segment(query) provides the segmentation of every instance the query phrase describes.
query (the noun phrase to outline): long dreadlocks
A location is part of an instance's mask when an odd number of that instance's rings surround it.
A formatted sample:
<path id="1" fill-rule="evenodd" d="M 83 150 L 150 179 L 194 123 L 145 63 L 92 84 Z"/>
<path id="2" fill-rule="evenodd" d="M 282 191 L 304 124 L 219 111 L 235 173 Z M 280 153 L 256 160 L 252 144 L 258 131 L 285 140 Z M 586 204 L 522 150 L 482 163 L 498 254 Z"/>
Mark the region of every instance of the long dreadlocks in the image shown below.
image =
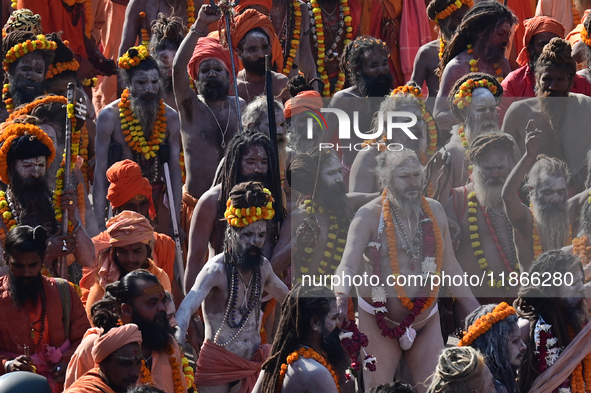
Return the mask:
<path id="1" fill-rule="evenodd" d="M 480 39 L 487 40 L 495 29 L 503 23 L 508 22 L 513 25 L 519 22 L 514 14 L 506 7 L 502 4 L 496 1 L 482 1 L 469 10 L 462 21 L 456 32 L 447 46 L 439 63 L 439 67 L 436 71 L 440 78 L 446 65 L 455 57 L 467 49 L 467 45 L 474 45 Z"/>
<path id="2" fill-rule="evenodd" d="M 557 346 L 563 347 L 569 344 L 571 340 L 569 336 L 567 326 L 571 326 L 577 334 L 589 318 L 585 301 L 573 307 L 565 307 L 565 301 L 561 297 L 561 287 L 552 283 L 551 286 L 535 286 L 531 285 L 520 289 L 514 305 L 520 317 L 528 319 L 530 323 L 530 331 L 529 338 L 518 380 L 520 392 L 525 392 L 529 391 L 534 380 L 541 373 L 538 369 L 538 362 L 536 358 L 536 344 L 534 338 L 535 326 L 540 316 L 547 322 L 552 325 L 552 332 L 558 340 Z M 561 277 L 574 269 L 583 269 L 580 260 L 577 256 L 569 255 L 562 251 L 554 250 L 542 254 L 535 262 L 529 272 L 530 277 L 535 273 L 540 277 L 547 272 L 553 274 L 560 273 Z"/>
<path id="3" fill-rule="evenodd" d="M 301 340 L 311 334 L 310 318 L 315 317 L 323 320 L 330 311 L 331 303 L 336 301 L 335 294 L 326 287 L 304 287 L 297 283 L 282 304 L 280 322 L 273 341 L 271 355 L 263 365 L 262 368 L 265 372 L 262 384 L 262 393 L 275 393 L 278 383 L 280 367 L 286 360 L 288 355 L 299 348 Z"/>
<path id="4" fill-rule="evenodd" d="M 151 32 L 152 34 L 150 42 L 150 52 L 155 53 L 164 50 L 171 50 L 176 51 L 179 47 L 183 40 L 187 29 L 180 18 L 174 16 L 168 17 L 162 13 L 160 13 L 157 19 L 151 22 Z"/>

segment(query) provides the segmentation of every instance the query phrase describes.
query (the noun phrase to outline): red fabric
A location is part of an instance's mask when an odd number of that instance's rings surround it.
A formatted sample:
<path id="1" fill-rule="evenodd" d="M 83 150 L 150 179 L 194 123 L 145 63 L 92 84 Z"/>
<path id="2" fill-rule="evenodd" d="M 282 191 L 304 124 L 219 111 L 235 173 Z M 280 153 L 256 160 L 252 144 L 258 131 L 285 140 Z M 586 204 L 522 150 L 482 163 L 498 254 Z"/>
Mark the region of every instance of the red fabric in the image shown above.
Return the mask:
<path id="1" fill-rule="evenodd" d="M 400 53 L 400 61 L 404 78 L 403 83 L 409 80 L 412 75 L 415 57 L 420 47 L 431 41 L 431 33 L 424 0 L 404 0 L 401 23 L 399 47 Z"/>
<path id="2" fill-rule="evenodd" d="M 201 349 L 199 358 L 196 365 L 195 374 L 195 384 L 197 387 L 202 386 L 212 386 L 226 384 L 234 381 L 243 380 L 238 393 L 250 393 L 253 389 L 263 364 L 270 354 L 271 346 L 267 344 L 263 345 L 255 352 L 251 361 L 245 359 L 232 353 L 208 340 L 206 340 Z"/>
<path id="3" fill-rule="evenodd" d="M 231 63 L 230 52 L 228 48 L 224 48 L 220 43 L 218 37 L 204 37 L 199 39 L 196 45 L 191 58 L 188 64 L 187 69 L 190 77 L 195 81 L 198 79 L 199 69 L 201 63 L 205 60 L 213 58 L 219 60 L 230 75 L 230 85 L 232 85 L 235 75 L 232 75 L 231 68 Z M 234 53 L 234 62 L 236 66 L 236 72 L 238 72 L 238 58 Z"/>
<path id="4" fill-rule="evenodd" d="M 293 98 L 289 100 L 285 103 L 284 113 L 285 119 L 291 118 L 291 116 L 296 115 L 312 108 L 313 109 L 318 110 L 323 107 L 323 103 L 321 95 L 317 92 L 312 90 L 307 90 L 299 93 Z"/>
<path id="5" fill-rule="evenodd" d="M 252 6 L 259 5 L 265 7 L 269 12 L 271 9 L 273 4 L 272 0 L 240 0 L 239 4 L 235 7 L 235 12 L 238 14 L 247 8 Z"/>
<path id="6" fill-rule="evenodd" d="M 404 75 L 401 64 L 398 37 L 400 33 L 400 26 L 402 11 L 402 0 L 372 0 L 371 20 L 369 30 L 369 35 L 378 38 L 387 43 L 390 49 L 390 69 L 394 76 L 394 88 L 404 84 Z M 395 32 L 388 38 L 383 30 L 383 20 L 393 23 L 397 26 Z"/>
<path id="7" fill-rule="evenodd" d="M 150 218 L 154 219 L 156 215 L 152 195 L 152 187 L 147 179 L 142 176 L 140 167 L 136 162 L 128 159 L 114 163 L 107 171 L 107 178 L 110 183 L 108 190 L 107 198 L 113 208 L 119 207 L 130 201 L 138 194 L 143 195 L 149 200 L 150 206 Z"/>
<path id="8" fill-rule="evenodd" d="M 64 393 L 116 393 L 104 382 L 99 373 L 99 369 L 96 368 L 89 371 L 82 376 L 73 383 L 69 388 L 64 391 Z"/>
<path id="9" fill-rule="evenodd" d="M 75 53 L 87 59 L 87 56 L 84 41 L 84 6 L 81 7 L 81 14 L 75 27 L 72 23 L 72 15 L 66 10 L 65 6 L 61 0 L 18 0 L 17 5 L 17 9 L 26 8 L 41 16 L 41 21 L 42 29 L 44 34 L 50 34 L 54 32 L 64 32 L 60 39 L 69 41 L 71 50 Z"/>
<path id="10" fill-rule="evenodd" d="M 516 53 L 519 53 L 522 48 L 522 44 L 523 38 L 525 34 L 524 22 L 528 19 L 534 16 L 535 5 L 533 9 L 530 2 L 526 0 L 507 0 L 507 7 L 514 13 L 518 20 L 519 24 L 516 29 L 514 39 L 514 43 L 516 47 Z M 499 1 L 503 4 L 503 0 Z"/>
<path id="11" fill-rule="evenodd" d="M 525 29 L 525 33 L 522 41 L 523 45 L 518 57 L 517 58 L 517 62 L 522 66 L 523 66 L 529 63 L 529 55 L 526 47 L 534 36 L 538 34 L 548 32 L 553 33 L 562 38 L 564 38 L 565 32 L 565 28 L 555 19 L 545 16 L 536 16 L 523 22 Z"/>

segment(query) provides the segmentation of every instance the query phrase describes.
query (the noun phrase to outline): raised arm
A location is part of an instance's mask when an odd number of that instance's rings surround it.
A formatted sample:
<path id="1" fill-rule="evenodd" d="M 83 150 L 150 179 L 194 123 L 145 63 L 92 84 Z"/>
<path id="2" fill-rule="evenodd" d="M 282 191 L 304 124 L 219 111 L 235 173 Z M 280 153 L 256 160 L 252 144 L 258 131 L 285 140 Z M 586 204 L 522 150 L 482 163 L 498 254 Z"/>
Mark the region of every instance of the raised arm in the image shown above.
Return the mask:
<path id="1" fill-rule="evenodd" d="M 130 0 L 126 8 L 125 19 L 119 52 L 119 57 L 126 53 L 128 49 L 135 45 L 136 39 L 138 39 L 140 31 L 140 18 L 139 14 L 144 10 L 144 0 Z"/>
<path id="2" fill-rule="evenodd" d="M 502 197 L 507 215 L 514 229 L 522 233 L 526 232 L 527 218 L 527 210 L 522 203 L 517 193 L 522 183 L 525 176 L 534 164 L 536 160 L 539 148 L 539 140 L 541 131 L 537 130 L 533 130 L 533 120 L 530 119 L 526 128 L 526 133 L 525 154 L 513 169 L 509 175 L 502 190 Z"/>
<path id="3" fill-rule="evenodd" d="M 95 142 L 95 151 L 96 157 L 102 158 L 96 160 L 94 174 L 93 197 L 94 210 L 96 215 L 98 227 L 102 231 L 106 230 L 105 219 L 106 198 L 108 186 L 108 181 L 106 175 L 108 164 L 109 147 L 112 135 L 114 131 L 114 120 L 112 114 L 111 108 L 105 108 L 100 113 L 97 122 L 97 130 Z"/>
<path id="4" fill-rule="evenodd" d="M 448 102 L 448 96 L 455 82 L 465 74 L 463 68 L 455 58 L 446 66 L 441 79 L 439 92 L 438 92 L 434 109 L 434 118 L 441 130 L 449 130 L 456 124 L 458 124 L 458 120 L 452 115 Z"/>
<path id="5" fill-rule="evenodd" d="M 297 62 L 300 71 L 303 72 L 307 79 L 311 80 L 317 77 L 316 64 L 313 57 L 308 33 L 309 29 L 309 18 L 307 17 L 308 13 L 308 7 L 306 2 L 300 1 L 300 10 L 302 15 L 301 30 L 301 37 Z"/>
<path id="6" fill-rule="evenodd" d="M 170 147 L 170 160 L 169 164 L 174 201 L 173 202 L 176 208 L 177 222 L 180 222 L 180 209 L 182 197 L 182 173 L 179 160 L 181 149 L 181 143 L 179 118 L 177 112 L 171 108 L 167 108 L 168 127 L 167 130 L 169 132 L 168 143 Z"/>

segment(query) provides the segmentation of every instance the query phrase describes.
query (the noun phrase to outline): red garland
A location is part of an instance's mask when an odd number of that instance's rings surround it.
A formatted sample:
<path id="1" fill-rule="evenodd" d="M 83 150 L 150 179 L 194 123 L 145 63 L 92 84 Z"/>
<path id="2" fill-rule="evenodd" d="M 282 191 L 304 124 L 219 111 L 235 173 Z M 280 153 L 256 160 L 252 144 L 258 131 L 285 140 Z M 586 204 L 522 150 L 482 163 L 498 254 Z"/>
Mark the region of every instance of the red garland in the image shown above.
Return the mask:
<path id="1" fill-rule="evenodd" d="M 421 312 L 429 297 L 422 296 L 415 299 L 413 308 L 400 325 L 390 329 L 387 325 L 385 313 L 376 309 L 384 308 L 385 310 L 386 306 L 383 302 L 374 302 L 373 305 L 376 310 L 375 314 L 377 324 L 380 329 L 383 336 L 397 339 L 401 337 L 412 324 L 416 318 Z M 430 257 L 435 257 L 435 236 L 433 228 L 433 222 L 423 213 L 420 218 L 420 222 L 423 232 L 423 258 Z M 380 254 L 378 249 L 374 243 L 369 248 L 369 254 L 372 262 L 373 274 L 381 277 Z"/>
<path id="2" fill-rule="evenodd" d="M 348 370 L 350 374 L 355 378 L 357 377 L 357 373 L 361 370 L 361 364 L 358 360 L 361 349 L 368 346 L 369 341 L 366 335 L 360 332 L 354 320 L 346 320 L 341 328 L 341 334 L 352 333 L 352 338 L 344 337 L 340 340 L 342 345 L 347 352 L 351 360 L 351 365 Z M 366 355 L 364 358 L 365 365 L 369 371 L 374 372 L 376 369 L 375 361 L 367 361 L 368 359 L 372 359 L 373 355 Z M 346 373 L 347 380 L 353 379 Z"/>
<path id="3" fill-rule="evenodd" d="M 538 359 L 538 369 L 541 375 L 548 367 L 546 360 L 547 356 L 547 343 L 548 339 L 552 339 L 554 336 L 550 331 L 546 332 L 540 328 L 539 334 L 540 340 L 540 345 L 538 350 L 539 354 Z M 551 393 L 558 393 L 561 388 L 570 390 L 570 376 L 558 387 Z"/>
<path id="4" fill-rule="evenodd" d="M 499 252 L 505 266 L 510 273 L 516 272 L 510 264 L 504 251 L 501 245 L 498 237 L 495 230 L 491 219 L 489 214 L 484 206 L 480 205 L 480 208 L 486 221 L 489 231 L 492 236 L 497 248 L 498 252 Z"/>

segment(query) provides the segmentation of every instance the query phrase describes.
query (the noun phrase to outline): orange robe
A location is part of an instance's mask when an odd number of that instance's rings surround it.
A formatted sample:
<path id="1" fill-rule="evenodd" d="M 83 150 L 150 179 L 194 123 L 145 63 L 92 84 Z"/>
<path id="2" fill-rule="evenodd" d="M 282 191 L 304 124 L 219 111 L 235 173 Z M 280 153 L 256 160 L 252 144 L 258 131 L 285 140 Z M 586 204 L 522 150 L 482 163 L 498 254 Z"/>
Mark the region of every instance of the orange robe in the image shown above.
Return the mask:
<path id="1" fill-rule="evenodd" d="M 42 26 L 42 30 L 44 34 L 50 34 L 54 32 L 64 32 L 60 39 L 69 41 L 71 50 L 76 54 L 86 58 L 87 56 L 84 41 L 84 29 L 85 23 L 92 23 L 92 21 L 85 21 L 84 5 L 81 7 L 82 11 L 76 25 L 73 25 L 73 17 L 71 13 L 66 10 L 65 5 L 61 0 L 18 0 L 17 5 L 19 9 L 26 8 L 41 16 Z"/>
<path id="2" fill-rule="evenodd" d="M 400 32 L 403 0 L 365 0 L 361 18 L 361 32 L 363 32 L 368 18 L 370 19 L 368 34 L 384 41 L 388 46 L 390 50 L 390 68 L 394 75 L 394 86 L 403 85 L 405 77 L 402 68 L 400 56 L 400 49 L 398 43 Z M 383 27 L 382 20 L 387 21 L 387 26 Z M 372 1 L 371 6 L 365 3 Z M 367 16 L 368 8 L 371 13 Z"/>
<path id="3" fill-rule="evenodd" d="M 77 380 L 83 376 L 86 372 L 98 366 L 94 361 L 91 352 L 96 339 L 101 335 L 103 329 L 92 327 L 86 331 L 80 344 L 72 355 L 68 365 L 64 384 L 64 388 L 67 389 Z"/>
<path id="4" fill-rule="evenodd" d="M 531 4 L 529 2 L 522 0 L 508 0 L 507 7 L 515 14 L 519 21 L 519 25 L 516 30 L 514 40 L 514 44 L 516 47 L 516 52 L 518 55 L 523 47 L 523 38 L 525 34 L 524 21 L 534 16 L 534 9 L 531 8 Z"/>
<path id="5" fill-rule="evenodd" d="M 94 368 L 82 376 L 78 379 L 68 388 L 63 393 L 115 393 L 103 380 L 100 375 L 98 368 Z"/>
<path id="6" fill-rule="evenodd" d="M 574 21 L 573 17 L 572 4 L 572 0 L 539 0 L 536 8 L 535 15 L 542 15 L 549 16 L 557 20 L 565 27 L 565 31 L 569 32 L 573 30 L 575 26 L 579 21 Z"/>
<path id="7" fill-rule="evenodd" d="M 167 235 L 156 232 L 154 232 L 155 241 L 152 256 L 155 265 L 161 269 L 167 274 L 169 278 L 174 276 L 175 250 L 176 246 L 174 240 Z M 82 301 L 85 306 L 89 295 L 90 288 L 94 285 L 96 272 L 98 271 L 98 266 L 93 268 L 83 267 L 83 277 L 80 282 L 80 288 L 82 292 Z M 99 253 L 109 247 L 109 242 L 110 238 L 105 230 L 93 238 L 96 259 L 98 260 Z"/>
<path id="8" fill-rule="evenodd" d="M 91 318 L 91 308 L 93 304 L 102 299 L 105 292 L 104 288 L 99 282 L 99 278 L 98 273 L 94 273 L 94 281 L 91 287 L 86 300 L 86 309 L 89 321 Z M 148 258 L 148 265 L 149 265 L 146 269 L 151 273 L 156 276 L 165 290 L 170 291 L 171 289 L 171 285 L 170 280 L 168 276 L 163 270 L 156 266 L 152 260 Z M 112 260 L 110 263 L 114 263 Z"/>
<path id="9" fill-rule="evenodd" d="M 31 337 L 31 325 L 30 310 L 16 308 L 8 290 L 8 277 L 4 276 L 0 278 L 0 327 L 0 375 L 5 374 L 5 362 L 23 354 L 23 346 L 27 345 L 31 350 L 31 354 L 34 359 L 34 363 L 41 374 L 47 377 L 52 384 L 50 375 L 44 372 L 57 363 L 68 363 L 72 355 L 80 343 L 85 332 L 90 326 L 83 307 L 76 291 L 72 286 L 68 286 L 70 299 L 69 316 L 69 334 L 67 338 L 62 318 L 64 314 L 59 289 L 54 279 L 42 276 L 46 300 L 47 310 L 46 324 L 44 334 L 48 340 L 46 345 L 42 345 L 38 352 L 33 353 L 37 341 Z M 56 391 L 61 391 L 61 385 L 58 386 Z"/>

